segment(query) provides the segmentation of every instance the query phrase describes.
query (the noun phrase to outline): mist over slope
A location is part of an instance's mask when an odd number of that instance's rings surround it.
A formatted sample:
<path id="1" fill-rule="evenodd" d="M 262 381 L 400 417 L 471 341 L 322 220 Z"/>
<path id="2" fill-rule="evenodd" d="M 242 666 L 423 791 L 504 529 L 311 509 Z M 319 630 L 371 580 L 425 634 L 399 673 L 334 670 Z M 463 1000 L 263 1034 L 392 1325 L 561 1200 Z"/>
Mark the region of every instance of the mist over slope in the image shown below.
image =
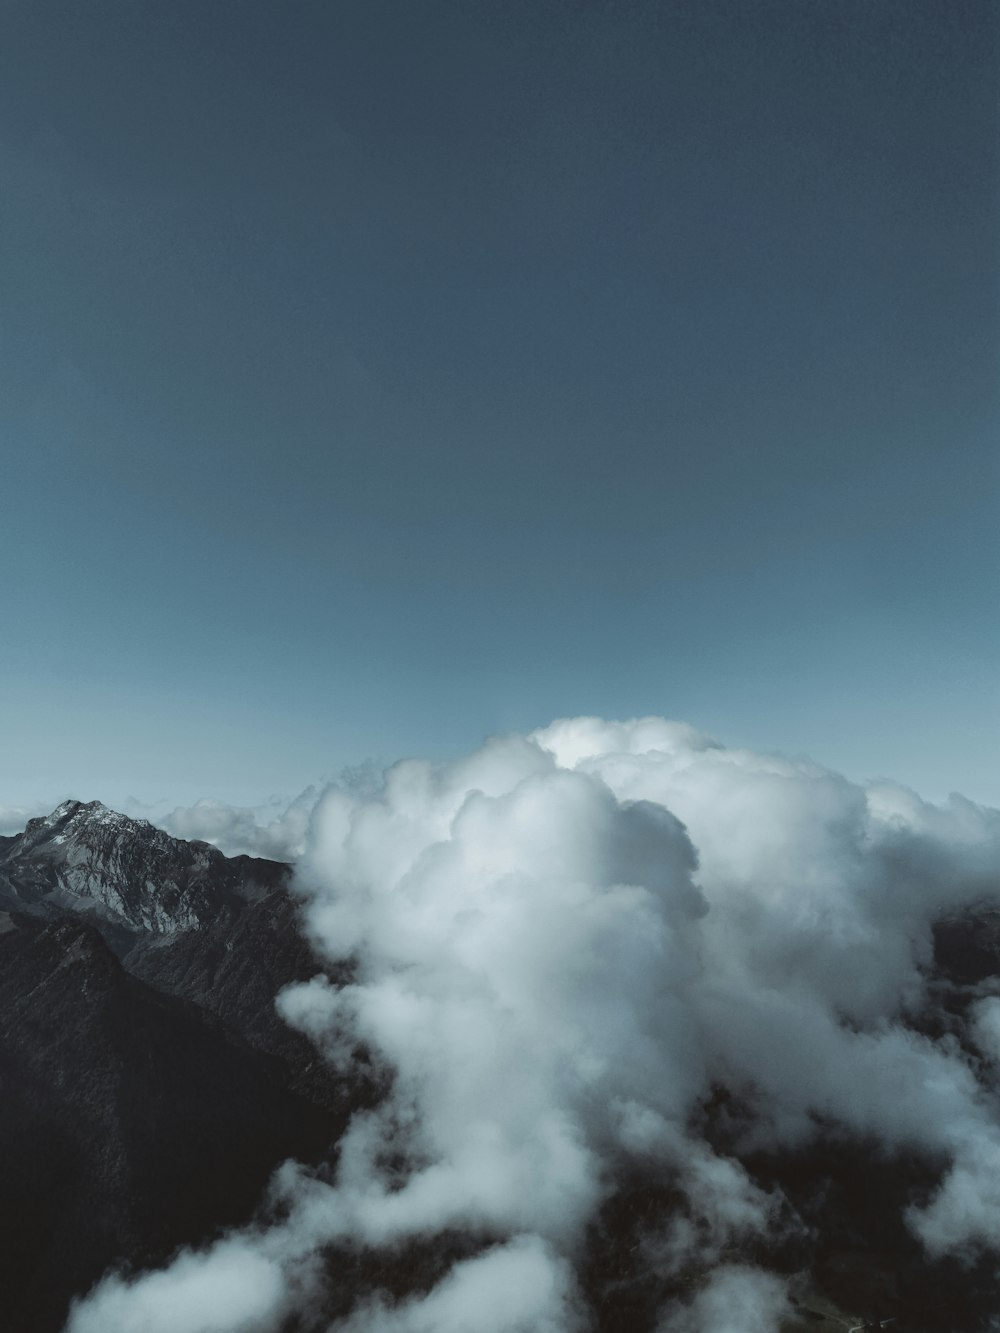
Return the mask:
<path id="1" fill-rule="evenodd" d="M 790 1276 L 816 1251 L 830 1181 L 781 1168 L 812 1152 L 855 1169 L 858 1152 L 897 1183 L 870 1211 L 896 1238 L 908 1266 L 963 1263 L 993 1281 L 1000 1224 L 1000 981 L 962 986 L 935 966 L 934 926 L 995 900 L 1000 886 L 1000 814 L 957 798 L 939 807 L 887 782 L 865 788 L 808 762 L 727 749 L 685 726 L 652 718 L 621 724 L 576 718 L 527 736 L 499 738 L 454 763 L 401 762 L 375 793 L 329 789 L 314 808 L 296 878 L 314 948 L 332 967 L 352 962 L 354 980 L 337 986 L 321 976 L 283 991 L 280 1013 L 313 1040 L 333 1068 L 347 1071 L 362 1048 L 384 1066 L 389 1095 L 357 1113 L 341 1141 L 336 1170 L 326 1174 L 287 1164 L 273 1180 L 265 1220 L 134 1281 L 111 1275 L 73 1312 L 70 1333 L 242 1333 L 289 1328 L 385 1333 L 569 1333 L 594 1327 L 765 1333 L 791 1317 L 798 1290 Z M 624 1323 L 609 1291 L 634 1289 L 641 1322 Z M 378 1281 L 404 1255 L 416 1255 L 405 1281 Z M 624 1253 L 596 1283 L 616 1243 Z"/>

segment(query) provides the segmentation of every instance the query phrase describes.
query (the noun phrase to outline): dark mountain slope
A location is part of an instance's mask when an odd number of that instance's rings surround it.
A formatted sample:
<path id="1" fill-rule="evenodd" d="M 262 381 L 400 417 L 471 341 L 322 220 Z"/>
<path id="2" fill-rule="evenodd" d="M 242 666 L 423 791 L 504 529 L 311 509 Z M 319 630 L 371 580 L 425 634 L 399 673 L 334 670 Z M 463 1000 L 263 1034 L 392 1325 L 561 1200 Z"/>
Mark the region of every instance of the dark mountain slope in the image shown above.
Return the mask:
<path id="1" fill-rule="evenodd" d="M 210 844 L 177 840 L 145 821 L 131 819 L 95 802 L 66 801 L 50 815 L 29 821 L 24 831 L 0 850 L 0 893 L 9 905 L 40 914 L 63 910 L 93 914 L 96 920 L 120 931 L 168 933 L 218 924 L 287 880 L 288 866 L 248 857 L 228 858 Z"/>
<path id="2" fill-rule="evenodd" d="M 196 1006 L 159 993 L 128 974 L 93 927 L 71 919 L 46 923 L 24 916 L 4 918 L 0 940 L 0 1140 L 8 1149 L 0 1155 L 0 1276 L 5 1328 L 39 1333 L 59 1327 L 70 1297 L 83 1291 L 113 1262 L 144 1264 L 164 1259 L 179 1243 L 193 1243 L 250 1216 L 274 1167 L 288 1156 L 315 1160 L 334 1141 L 343 1125 L 283 1085 L 283 1067 L 254 1050 Z"/>
<path id="3" fill-rule="evenodd" d="M 253 1046 L 283 1062 L 289 1084 L 309 1098 L 336 1111 L 348 1104 L 356 1107 L 364 1097 L 360 1080 L 338 1078 L 320 1058 L 310 1042 L 279 1019 L 274 999 L 284 986 L 314 977 L 321 968 L 298 928 L 297 905 L 285 889 L 276 889 L 219 924 L 168 936 L 141 935 L 122 956 L 128 970 L 161 990 L 190 999 L 224 1021 Z"/>
<path id="4" fill-rule="evenodd" d="M 187 843 L 93 802 L 69 801 L 0 845 L 0 938 L 0 1137 L 10 1150 L 0 1155 L 0 1270 L 5 1329 L 58 1329 L 70 1297 L 81 1293 L 112 1264 L 147 1265 L 251 1215 L 274 1168 L 289 1156 L 315 1161 L 332 1149 L 361 1088 L 331 1076 L 306 1040 L 280 1022 L 274 997 L 287 983 L 313 976 L 320 968 L 298 930 L 287 865 L 246 857 L 229 858 L 205 843 Z"/>
<path id="5" fill-rule="evenodd" d="M 284 1062 L 289 1083 L 334 1110 L 344 1103 L 344 1089 L 317 1058 L 311 1044 L 280 1021 L 273 1003 L 283 986 L 313 976 L 321 969 L 297 927 L 295 902 L 288 891 L 289 865 L 245 856 L 229 858 L 209 844 L 177 840 L 144 820 L 133 820 L 96 802 L 66 801 L 47 817 L 30 820 L 24 832 L 0 847 L 0 906 L 52 919 L 67 913 L 88 920 L 99 930 L 129 972 L 165 992 L 197 1003 L 224 1021 L 252 1045 Z"/>

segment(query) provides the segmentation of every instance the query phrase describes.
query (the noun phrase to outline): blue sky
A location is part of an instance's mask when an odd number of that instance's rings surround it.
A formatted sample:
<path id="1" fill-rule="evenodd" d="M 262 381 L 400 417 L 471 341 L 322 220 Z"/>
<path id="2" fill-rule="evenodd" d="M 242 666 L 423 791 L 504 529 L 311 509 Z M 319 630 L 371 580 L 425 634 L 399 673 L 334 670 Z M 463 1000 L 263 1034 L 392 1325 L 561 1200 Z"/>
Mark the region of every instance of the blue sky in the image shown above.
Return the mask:
<path id="1" fill-rule="evenodd" d="M 679 0 L 657 3 L 171 2 L 37 0 L 5 6 L 0 57 L 0 419 L 4 482 L 1 802 L 83 797 L 252 802 L 299 789 L 367 756 L 450 753 L 493 731 L 534 727 L 562 714 L 660 714 L 689 721 L 731 743 L 807 754 L 859 777 L 890 774 L 935 797 L 955 788 L 998 805 L 998 236 L 997 88 L 1000 12 L 984 0 Z"/>

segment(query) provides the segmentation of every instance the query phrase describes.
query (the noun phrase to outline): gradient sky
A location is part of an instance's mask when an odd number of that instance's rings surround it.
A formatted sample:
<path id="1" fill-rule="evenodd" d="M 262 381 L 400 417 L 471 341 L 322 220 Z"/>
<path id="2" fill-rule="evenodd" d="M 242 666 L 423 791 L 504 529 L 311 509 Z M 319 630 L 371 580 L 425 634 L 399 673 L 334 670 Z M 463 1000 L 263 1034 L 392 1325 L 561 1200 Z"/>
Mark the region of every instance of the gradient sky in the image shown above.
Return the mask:
<path id="1" fill-rule="evenodd" d="M 955 789 L 999 805 L 998 120 L 1000 9 L 990 0 L 591 0 L 311 0 L 7 0 L 0 21 L 0 434 L 3 458 L 0 802 L 85 797 L 251 802 L 298 789 L 365 757 L 452 753 L 492 731 L 533 727 L 563 714 L 659 714 L 689 721 L 729 743 L 808 754 L 858 777 L 891 774 L 935 798 Z"/>

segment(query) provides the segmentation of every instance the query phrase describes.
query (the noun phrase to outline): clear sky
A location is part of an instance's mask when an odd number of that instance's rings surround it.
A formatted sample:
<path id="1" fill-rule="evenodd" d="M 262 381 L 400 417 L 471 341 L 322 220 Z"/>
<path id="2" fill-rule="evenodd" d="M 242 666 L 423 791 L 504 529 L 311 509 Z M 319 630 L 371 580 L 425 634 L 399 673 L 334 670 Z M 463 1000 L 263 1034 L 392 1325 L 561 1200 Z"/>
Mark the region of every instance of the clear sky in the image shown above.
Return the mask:
<path id="1" fill-rule="evenodd" d="M 0 12 L 0 421 L 3 489 L 0 801 L 62 796 L 250 802 L 298 789 L 365 757 L 452 753 L 497 730 L 534 727 L 563 714 L 659 714 L 689 721 L 729 743 L 808 754 L 858 777 L 890 774 L 936 797 L 954 788 L 999 805 L 998 116 L 1000 9 L 992 0 L 343 0 L 8 0 Z"/>

